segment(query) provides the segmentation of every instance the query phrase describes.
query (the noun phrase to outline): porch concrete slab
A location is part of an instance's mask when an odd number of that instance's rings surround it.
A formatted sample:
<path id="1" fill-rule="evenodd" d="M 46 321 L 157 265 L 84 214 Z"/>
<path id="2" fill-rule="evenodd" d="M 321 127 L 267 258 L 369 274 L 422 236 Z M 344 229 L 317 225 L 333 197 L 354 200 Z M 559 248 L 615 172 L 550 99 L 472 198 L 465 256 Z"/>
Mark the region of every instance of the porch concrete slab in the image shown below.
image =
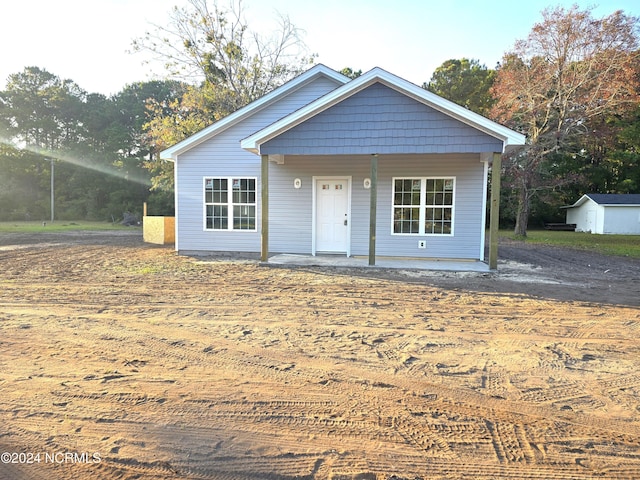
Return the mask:
<path id="1" fill-rule="evenodd" d="M 267 263 L 272 265 L 315 266 L 360 268 L 392 268 L 390 269 L 449 271 L 464 272 L 490 272 L 489 265 L 481 261 L 446 259 L 427 259 L 392 257 L 376 257 L 376 265 L 372 266 L 368 265 L 368 257 L 347 257 L 343 255 L 315 255 L 277 254 L 268 258 Z"/>

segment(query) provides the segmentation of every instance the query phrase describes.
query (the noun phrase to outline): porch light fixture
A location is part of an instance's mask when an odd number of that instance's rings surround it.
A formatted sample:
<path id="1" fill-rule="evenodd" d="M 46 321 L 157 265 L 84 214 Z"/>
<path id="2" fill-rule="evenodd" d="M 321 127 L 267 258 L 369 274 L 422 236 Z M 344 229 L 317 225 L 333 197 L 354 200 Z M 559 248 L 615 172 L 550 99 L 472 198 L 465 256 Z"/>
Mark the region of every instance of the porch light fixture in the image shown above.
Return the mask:
<path id="1" fill-rule="evenodd" d="M 300 189 L 301 187 L 301 180 L 300 178 L 296 178 L 294 181 L 294 188 L 296 189 Z"/>
<path id="2" fill-rule="evenodd" d="M 370 189 L 371 185 L 371 179 L 369 178 L 365 178 L 363 182 L 363 185 L 364 189 Z"/>

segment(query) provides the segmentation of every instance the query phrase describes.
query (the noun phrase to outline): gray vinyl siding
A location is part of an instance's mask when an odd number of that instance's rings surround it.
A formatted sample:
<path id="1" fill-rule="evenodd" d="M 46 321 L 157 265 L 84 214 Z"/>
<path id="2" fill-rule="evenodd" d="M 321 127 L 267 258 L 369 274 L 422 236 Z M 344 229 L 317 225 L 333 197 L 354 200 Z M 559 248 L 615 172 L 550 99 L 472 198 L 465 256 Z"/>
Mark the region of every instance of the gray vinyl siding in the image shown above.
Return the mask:
<path id="1" fill-rule="evenodd" d="M 255 132 L 298 109 L 339 86 L 336 82 L 325 77 L 321 77 L 291 93 L 277 102 L 264 108 L 206 141 L 192 148 L 178 157 L 176 167 L 176 224 L 177 236 L 176 249 L 182 252 L 219 251 L 260 252 L 260 157 L 244 150 L 240 146 L 240 141 Z M 204 204 L 203 181 L 204 177 L 257 177 L 257 228 L 256 232 L 238 231 L 213 231 L 204 229 Z"/>
<path id="2" fill-rule="evenodd" d="M 360 244 L 363 240 L 368 246 L 369 202 L 369 191 L 363 188 L 363 179 L 369 176 L 369 157 L 325 156 L 321 157 L 286 157 L 284 165 L 271 164 L 269 175 L 269 223 L 270 227 L 269 234 L 270 251 L 276 253 L 312 254 L 313 210 L 313 185 L 314 177 L 351 177 L 351 234 Z M 300 179 L 302 183 L 300 190 L 293 187 L 296 178 Z"/>
<path id="3" fill-rule="evenodd" d="M 449 155 L 396 155 L 380 156 L 378 168 L 377 238 L 376 253 L 381 256 L 406 256 L 411 257 L 479 259 L 483 226 L 484 165 L 480 160 L 480 155 Z M 312 253 L 313 178 L 321 176 L 351 177 L 351 255 L 368 255 L 369 235 L 369 206 L 370 190 L 364 189 L 363 182 L 370 174 L 370 155 L 353 156 L 341 155 L 337 156 L 287 156 L 283 165 L 270 164 L 270 251 L 274 253 L 289 253 L 308 254 Z M 454 236 L 417 235 L 404 236 L 392 234 L 392 181 L 393 177 L 455 177 L 454 224 Z M 296 177 L 303 181 L 300 190 L 293 187 Z M 427 249 L 418 249 L 418 240 L 426 240 Z"/>
<path id="4" fill-rule="evenodd" d="M 376 83 L 359 92 L 261 145 L 261 154 L 317 155 L 354 154 L 443 153 L 467 153 L 502 152 L 503 142 L 380 83 Z"/>
<path id="5" fill-rule="evenodd" d="M 379 160 L 377 235 L 376 253 L 380 255 L 438 258 L 480 259 L 480 244 L 484 227 L 483 223 L 484 189 L 484 167 L 479 155 L 456 156 L 435 155 L 433 156 L 404 158 L 401 162 L 393 158 Z M 454 235 L 392 235 L 392 181 L 393 177 L 455 177 L 454 220 Z M 418 249 L 418 240 L 426 240 L 426 249 Z"/>
<path id="6" fill-rule="evenodd" d="M 382 85 L 373 85 L 280 136 L 261 146 L 261 153 L 285 154 L 284 164 L 269 163 L 269 249 L 271 253 L 312 254 L 313 237 L 313 178 L 318 177 L 347 177 L 351 179 L 351 255 L 368 255 L 370 190 L 363 187 L 364 179 L 370 176 L 370 153 L 379 153 L 377 223 L 377 256 L 479 259 L 483 232 L 484 168 L 479 153 L 502 151 L 502 142 Z M 176 205 L 177 249 L 182 253 L 213 251 L 261 252 L 260 157 L 241 148 L 240 141 L 334 89 L 338 83 L 323 77 L 295 91 L 179 155 L 176 164 Z M 392 235 L 392 181 L 393 177 L 455 177 L 454 235 L 436 236 Z M 255 232 L 239 231 L 209 231 L 204 229 L 204 202 L 203 179 L 209 177 L 248 177 L 257 179 L 257 228 Z M 418 240 L 426 240 L 427 249 L 418 249 Z M 296 177 L 302 181 L 301 189 L 293 188 Z"/>

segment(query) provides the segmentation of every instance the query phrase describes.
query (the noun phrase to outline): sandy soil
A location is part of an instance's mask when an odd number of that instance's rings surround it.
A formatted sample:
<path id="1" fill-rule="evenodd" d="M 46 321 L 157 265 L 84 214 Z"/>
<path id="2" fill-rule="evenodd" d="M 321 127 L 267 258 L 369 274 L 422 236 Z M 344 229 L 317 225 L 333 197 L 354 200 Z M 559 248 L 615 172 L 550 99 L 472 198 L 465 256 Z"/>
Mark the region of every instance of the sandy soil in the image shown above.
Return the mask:
<path id="1" fill-rule="evenodd" d="M 640 479 L 640 317 L 638 285 L 640 262 L 552 249 L 503 244 L 500 273 L 488 275 L 405 271 L 271 268 L 252 260 L 177 257 L 170 248 L 142 244 L 139 232 L 0 237 L 0 479 L 394 479 Z"/>

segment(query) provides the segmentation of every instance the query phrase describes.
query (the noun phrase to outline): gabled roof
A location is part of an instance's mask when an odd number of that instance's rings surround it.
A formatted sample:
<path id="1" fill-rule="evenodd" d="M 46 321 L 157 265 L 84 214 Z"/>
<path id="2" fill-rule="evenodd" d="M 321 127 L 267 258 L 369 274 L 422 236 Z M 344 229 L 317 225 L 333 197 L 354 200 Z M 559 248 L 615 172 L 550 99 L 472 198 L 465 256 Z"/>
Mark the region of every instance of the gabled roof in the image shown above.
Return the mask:
<path id="1" fill-rule="evenodd" d="M 587 196 L 600 205 L 640 205 L 640 194 L 587 194 Z"/>
<path id="2" fill-rule="evenodd" d="M 414 99 L 487 134 L 503 141 L 503 151 L 524 144 L 526 140 L 525 136 L 456 104 L 386 71 L 377 67 L 341 86 L 313 102 L 248 137 L 241 142 L 241 147 L 257 154 L 260 152 L 260 145 L 270 140 L 362 90 L 375 83 L 380 83 Z"/>
<path id="3" fill-rule="evenodd" d="M 640 194 L 585 194 L 577 201 L 572 205 L 566 206 L 560 208 L 572 208 L 580 206 L 590 199 L 597 204 L 603 206 L 640 206 Z"/>
<path id="4" fill-rule="evenodd" d="M 321 64 L 318 64 L 281 86 L 246 106 L 229 115 L 171 147 L 166 149 L 160 153 L 160 158 L 175 161 L 178 155 L 190 149 L 229 128 L 265 107 L 277 101 L 292 92 L 298 89 L 321 76 L 325 76 L 343 84 L 348 82 L 349 78 Z"/>

